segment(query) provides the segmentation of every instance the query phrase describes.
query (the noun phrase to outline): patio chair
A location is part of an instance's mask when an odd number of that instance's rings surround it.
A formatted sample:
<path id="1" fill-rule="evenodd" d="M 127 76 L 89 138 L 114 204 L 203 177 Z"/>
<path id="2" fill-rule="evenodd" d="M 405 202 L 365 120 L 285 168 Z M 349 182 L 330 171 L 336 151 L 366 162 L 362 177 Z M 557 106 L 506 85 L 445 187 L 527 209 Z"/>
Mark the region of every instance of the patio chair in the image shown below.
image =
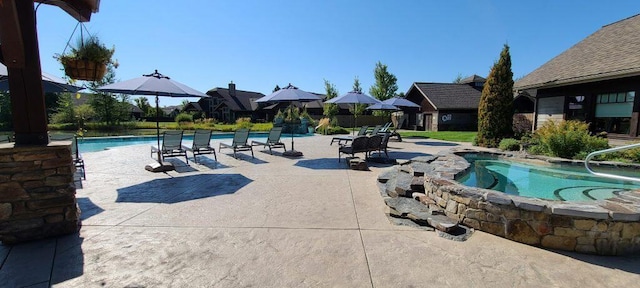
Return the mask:
<path id="1" fill-rule="evenodd" d="M 381 154 L 383 151 L 388 159 L 389 157 L 387 149 L 387 148 L 389 140 L 392 135 L 390 132 L 379 134 L 378 133 L 379 138 L 379 142 L 375 144 L 371 138 L 368 146 L 370 147 L 369 155 L 370 157 L 372 152 L 377 152 Z"/>
<path id="2" fill-rule="evenodd" d="M 234 137 L 231 144 L 221 143 L 220 142 L 219 149 L 221 152 L 222 148 L 229 148 L 233 149 L 234 158 L 237 158 L 236 153 L 238 151 L 251 151 L 252 158 L 254 158 L 253 150 L 251 145 L 247 144 L 248 139 L 249 135 L 249 129 L 239 129 L 234 132 Z"/>
<path id="3" fill-rule="evenodd" d="M 368 152 L 368 141 L 369 137 L 365 136 L 356 136 L 353 140 L 350 146 L 342 145 L 339 148 L 338 160 L 340 163 L 341 154 L 350 154 L 352 158 L 353 156 L 354 158 L 355 153 L 365 153 L 365 159 Z"/>
<path id="4" fill-rule="evenodd" d="M 188 160 L 187 151 L 183 145 L 182 146 L 183 131 L 170 130 L 164 132 L 162 138 L 162 142 L 160 152 L 162 158 L 171 157 L 184 156 L 187 165 L 189 165 Z M 154 146 L 151 146 L 151 154 L 158 153 L 158 147 Z"/>
<path id="5" fill-rule="evenodd" d="M 337 144 L 342 144 L 343 140 L 345 142 L 344 144 L 348 143 L 348 142 L 353 140 L 354 136 L 337 136 L 333 137 L 331 142 L 330 145 L 331 145 L 336 141 L 339 143 Z M 368 126 L 362 126 L 356 136 L 361 136 L 366 135 L 368 128 Z"/>
<path id="6" fill-rule="evenodd" d="M 383 140 L 383 135 L 379 134 L 375 134 L 368 137 L 367 146 L 367 153 L 365 154 L 367 159 L 370 157 L 371 153 L 375 151 L 379 151 Z"/>
<path id="7" fill-rule="evenodd" d="M 382 128 L 382 125 L 376 125 L 370 133 L 367 134 L 374 135 L 375 135 L 379 133 L 381 128 Z"/>
<path id="8" fill-rule="evenodd" d="M 261 145 L 264 147 L 268 147 L 271 155 L 272 153 L 272 149 L 275 148 L 283 148 L 285 152 L 286 150 L 285 144 L 280 141 L 281 136 L 282 132 L 282 127 L 273 127 L 270 131 L 267 140 L 264 142 L 257 141 L 255 140 L 251 142 L 251 146 L 257 145 Z"/>
<path id="9" fill-rule="evenodd" d="M 211 147 L 210 142 L 212 131 L 203 129 L 197 129 L 194 133 L 192 147 L 183 147 L 188 151 L 192 152 L 194 160 L 197 164 L 197 155 L 209 154 L 213 154 L 216 161 L 217 161 L 217 156 L 213 147 Z"/>
<path id="10" fill-rule="evenodd" d="M 392 122 L 389 122 L 387 123 L 383 126 L 382 127 L 378 132 L 379 133 L 383 133 L 388 132 L 390 127 L 392 124 Z"/>
<path id="11" fill-rule="evenodd" d="M 50 141 L 71 141 L 71 154 L 73 163 L 75 168 L 81 171 L 82 179 L 86 180 L 86 173 L 85 168 L 84 161 L 81 156 L 78 149 L 77 137 L 75 134 L 63 133 L 58 134 L 50 134 L 49 137 Z"/>

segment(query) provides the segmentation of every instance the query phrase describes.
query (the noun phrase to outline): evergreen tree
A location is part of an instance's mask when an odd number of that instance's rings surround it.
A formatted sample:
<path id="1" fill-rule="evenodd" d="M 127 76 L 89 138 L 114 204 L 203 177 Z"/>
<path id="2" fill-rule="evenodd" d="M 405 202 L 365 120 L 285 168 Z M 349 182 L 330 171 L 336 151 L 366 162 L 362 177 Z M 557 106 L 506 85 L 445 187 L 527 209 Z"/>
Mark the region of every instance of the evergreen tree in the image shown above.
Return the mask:
<path id="1" fill-rule="evenodd" d="M 385 65 L 380 62 L 377 62 L 374 71 L 375 84 L 371 86 L 369 91 L 370 95 L 382 101 L 393 97 L 398 89 L 396 76 L 388 72 L 387 65 Z"/>
<path id="2" fill-rule="evenodd" d="M 478 110 L 478 132 L 476 140 L 478 146 L 487 147 L 497 147 L 499 143 L 503 138 L 507 138 L 512 135 L 513 109 L 513 74 L 511 68 L 511 60 L 509 50 L 509 46 L 505 44 L 498 61 L 493 66 L 485 83 L 483 88 Z"/>

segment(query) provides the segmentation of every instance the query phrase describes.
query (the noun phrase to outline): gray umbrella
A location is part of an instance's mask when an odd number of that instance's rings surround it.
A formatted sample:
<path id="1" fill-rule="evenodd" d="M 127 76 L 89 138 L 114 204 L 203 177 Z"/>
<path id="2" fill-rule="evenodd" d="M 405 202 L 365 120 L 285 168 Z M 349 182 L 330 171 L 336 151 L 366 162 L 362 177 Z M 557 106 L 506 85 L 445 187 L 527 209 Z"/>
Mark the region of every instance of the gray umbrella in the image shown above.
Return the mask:
<path id="1" fill-rule="evenodd" d="M 355 104 L 376 104 L 381 102 L 371 96 L 370 96 L 358 91 L 353 91 L 348 93 L 329 100 L 324 103 L 345 104 L 353 104 L 354 109 L 355 111 Z M 355 132 L 356 120 L 355 113 L 354 115 L 354 121 L 353 132 Z"/>
<path id="2" fill-rule="evenodd" d="M 83 89 L 82 87 L 79 87 L 69 84 L 63 79 L 48 73 L 42 71 L 42 79 L 43 89 L 45 93 L 76 92 Z M 0 63 L 0 91 L 9 91 L 8 74 L 6 66 Z"/>
<path id="3" fill-rule="evenodd" d="M 311 101 L 322 100 L 321 96 L 313 93 L 307 92 L 289 84 L 288 86 L 272 93 L 266 96 L 260 98 L 255 101 L 259 103 L 276 102 L 290 102 L 290 109 L 294 102 L 307 102 Z M 291 135 L 292 137 L 291 150 L 283 152 L 283 155 L 290 156 L 302 156 L 302 153 L 294 149 L 294 134 L 292 128 Z"/>
<path id="4" fill-rule="evenodd" d="M 395 111 L 399 110 L 399 108 L 393 105 L 384 103 L 385 102 L 380 102 L 367 107 L 366 109 L 369 110 L 376 110 L 391 111 Z"/>
<path id="5" fill-rule="evenodd" d="M 158 96 L 181 97 L 211 97 L 203 93 L 178 82 L 172 80 L 168 77 L 161 74 L 155 69 L 155 72 L 147 75 L 129 80 L 106 85 L 96 88 L 96 90 L 104 92 L 125 94 L 134 95 L 155 95 L 156 111 L 156 118 L 157 138 L 158 148 L 160 148 L 159 117 L 159 101 Z M 162 165 L 161 149 L 158 149 L 158 162 Z"/>
<path id="6" fill-rule="evenodd" d="M 404 98 L 397 97 L 393 97 L 386 100 L 382 101 L 382 103 L 388 104 L 401 108 L 401 107 L 414 108 L 420 108 L 420 106 L 419 105 Z"/>

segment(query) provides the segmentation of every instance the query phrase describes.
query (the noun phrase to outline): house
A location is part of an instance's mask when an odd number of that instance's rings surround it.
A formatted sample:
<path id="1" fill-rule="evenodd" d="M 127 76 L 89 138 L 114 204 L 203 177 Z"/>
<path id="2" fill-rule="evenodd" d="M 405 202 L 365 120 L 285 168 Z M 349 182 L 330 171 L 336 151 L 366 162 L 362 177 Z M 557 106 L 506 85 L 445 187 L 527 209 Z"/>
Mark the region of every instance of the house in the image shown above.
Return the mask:
<path id="1" fill-rule="evenodd" d="M 415 103 L 421 106 L 419 112 L 409 114 L 409 128 L 414 128 L 418 130 L 435 131 L 475 131 L 477 128 L 478 108 L 482 90 L 484 84 L 486 79 L 477 75 L 474 75 L 461 80 L 460 83 L 440 83 L 414 82 L 406 94 L 406 99 Z"/>
<path id="2" fill-rule="evenodd" d="M 634 96 L 640 92 L 640 14 L 605 26 L 519 80 L 513 85 L 517 93 L 525 91 L 535 98 L 535 107 L 533 129 L 538 128 L 550 120 L 579 120 L 589 122 L 592 130 L 637 137 L 639 133 L 639 125 L 640 99 Z"/>
<path id="3" fill-rule="evenodd" d="M 202 113 L 204 112 L 199 103 L 197 102 L 187 102 L 182 109 L 183 112 L 186 112 L 191 114 L 195 114 Z"/>
<path id="4" fill-rule="evenodd" d="M 212 96 L 207 98 L 202 98 L 197 102 L 208 118 L 213 118 L 228 123 L 234 123 L 238 118 L 245 117 L 250 117 L 254 121 L 265 118 L 264 111 L 259 110 L 259 105 L 255 101 L 260 98 L 265 96 L 264 94 L 257 92 L 237 90 L 235 85 L 232 81 L 227 88 L 223 88 L 217 87 L 210 90 L 205 94 Z"/>

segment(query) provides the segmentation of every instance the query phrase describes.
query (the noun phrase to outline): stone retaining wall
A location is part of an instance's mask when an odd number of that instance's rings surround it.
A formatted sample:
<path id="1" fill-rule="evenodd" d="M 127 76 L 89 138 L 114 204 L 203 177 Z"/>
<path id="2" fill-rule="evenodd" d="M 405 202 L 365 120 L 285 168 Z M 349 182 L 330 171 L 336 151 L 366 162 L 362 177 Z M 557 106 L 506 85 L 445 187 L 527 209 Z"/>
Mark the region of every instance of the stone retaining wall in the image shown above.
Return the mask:
<path id="1" fill-rule="evenodd" d="M 51 142 L 48 146 L 36 146 L 14 147 L 12 143 L 0 144 L 0 240 L 5 244 L 10 244 L 48 237 L 55 236 L 77 232 L 79 228 L 79 211 L 75 196 L 74 175 L 75 169 L 72 159 L 70 141 Z"/>
<path id="2" fill-rule="evenodd" d="M 464 186 L 453 180 L 456 174 L 463 172 L 470 166 L 459 164 L 465 162 L 461 156 L 452 154 L 438 156 L 431 163 L 445 168 L 448 173 L 439 173 L 437 167 L 433 172 L 425 174 L 424 188 L 426 196 L 431 201 L 421 201 L 444 210 L 447 216 L 473 228 L 519 242 L 531 245 L 554 249 L 604 255 L 620 255 L 640 252 L 640 191 L 623 192 L 618 197 L 601 201 L 585 202 L 570 202 L 543 200 L 510 195 L 496 191 Z"/>

